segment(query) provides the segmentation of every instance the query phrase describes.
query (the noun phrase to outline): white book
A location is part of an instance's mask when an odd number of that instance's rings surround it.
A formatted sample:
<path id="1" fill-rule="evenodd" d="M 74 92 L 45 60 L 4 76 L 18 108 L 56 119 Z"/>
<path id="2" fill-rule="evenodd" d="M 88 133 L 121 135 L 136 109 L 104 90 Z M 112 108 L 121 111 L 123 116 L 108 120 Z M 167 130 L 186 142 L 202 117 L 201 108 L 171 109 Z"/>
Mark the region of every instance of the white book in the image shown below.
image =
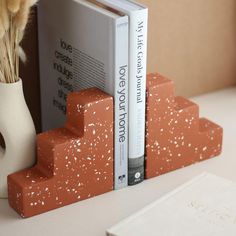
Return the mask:
<path id="1" fill-rule="evenodd" d="M 116 189 L 127 186 L 128 146 L 128 71 L 129 21 L 128 17 L 108 10 L 94 3 L 83 0 L 41 0 L 39 3 L 38 13 L 39 35 L 40 69 L 41 93 L 42 119 L 42 124 L 43 130 L 52 129 L 63 125 L 66 119 L 66 97 L 69 92 L 84 89 L 91 87 L 97 87 L 113 96 L 114 96 L 115 112 L 115 136 L 114 141 L 115 175 L 114 180 Z"/>
<path id="2" fill-rule="evenodd" d="M 236 185 L 235 183 L 220 177 L 210 174 L 205 173 L 197 177 L 158 200 L 137 213 L 118 224 L 107 231 L 108 236 L 176 236 L 236 236 Z"/>
<path id="3" fill-rule="evenodd" d="M 119 11 L 128 15 L 130 20 L 129 64 L 129 146 L 128 150 L 129 156 L 129 164 L 128 179 L 129 185 L 133 185 L 142 182 L 144 178 L 144 163 L 145 141 L 145 121 L 146 99 L 146 80 L 147 48 L 148 14 L 148 9 L 144 6 L 133 1 L 123 0 L 97 0 L 100 2 Z"/>

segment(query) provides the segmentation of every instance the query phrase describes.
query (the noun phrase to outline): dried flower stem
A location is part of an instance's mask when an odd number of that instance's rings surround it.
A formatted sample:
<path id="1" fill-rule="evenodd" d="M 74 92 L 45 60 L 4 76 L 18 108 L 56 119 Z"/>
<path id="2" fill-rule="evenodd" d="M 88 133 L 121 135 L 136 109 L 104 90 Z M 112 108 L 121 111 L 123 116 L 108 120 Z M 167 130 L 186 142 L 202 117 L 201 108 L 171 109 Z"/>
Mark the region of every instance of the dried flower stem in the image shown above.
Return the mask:
<path id="1" fill-rule="evenodd" d="M 0 0 L 0 61 L 0 82 L 5 83 L 16 83 L 19 79 L 19 63 L 20 59 L 25 60 L 25 56 L 20 44 L 23 38 L 25 29 L 27 24 L 30 10 L 31 6 L 36 3 L 36 0 Z"/>

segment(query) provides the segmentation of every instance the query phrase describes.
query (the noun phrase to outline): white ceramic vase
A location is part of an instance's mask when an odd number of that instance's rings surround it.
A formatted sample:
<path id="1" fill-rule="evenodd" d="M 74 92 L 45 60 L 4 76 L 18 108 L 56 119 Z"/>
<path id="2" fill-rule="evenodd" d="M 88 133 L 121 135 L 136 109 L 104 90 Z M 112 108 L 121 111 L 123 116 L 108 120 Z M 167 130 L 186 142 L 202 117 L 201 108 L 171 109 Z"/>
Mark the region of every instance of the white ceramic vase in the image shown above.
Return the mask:
<path id="1" fill-rule="evenodd" d="M 7 198 L 7 176 L 10 174 L 26 168 L 32 166 L 35 162 L 35 144 L 36 134 L 34 124 L 31 116 L 25 101 L 23 92 L 22 81 L 10 84 L 0 83 L 0 133 L 3 137 L 5 144 L 5 149 L 0 145 L 0 198 Z"/>

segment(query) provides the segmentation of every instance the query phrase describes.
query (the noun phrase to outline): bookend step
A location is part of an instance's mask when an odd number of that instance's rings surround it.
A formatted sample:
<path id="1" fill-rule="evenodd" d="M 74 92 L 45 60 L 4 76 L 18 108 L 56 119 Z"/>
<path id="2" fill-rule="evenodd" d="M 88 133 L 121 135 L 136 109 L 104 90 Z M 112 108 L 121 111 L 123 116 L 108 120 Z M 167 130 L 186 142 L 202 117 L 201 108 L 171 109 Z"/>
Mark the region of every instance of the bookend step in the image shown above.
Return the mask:
<path id="1" fill-rule="evenodd" d="M 23 217 L 29 217 L 54 209 L 113 190 L 113 101 L 112 97 L 97 89 L 88 89 L 83 91 L 72 93 L 68 96 L 67 109 L 67 121 L 64 127 L 43 133 L 37 136 L 37 156 L 38 160 L 37 165 L 32 168 L 8 176 L 9 205 L 13 208 Z"/>
<path id="2" fill-rule="evenodd" d="M 153 73 L 147 76 L 147 103 L 146 126 L 146 178 L 150 178 L 202 161 L 216 156 L 220 154 L 222 149 L 223 128 L 206 119 L 199 119 L 199 107 L 194 103 L 182 97 L 174 97 L 174 85 L 172 81 L 158 74 Z"/>
<path id="3" fill-rule="evenodd" d="M 63 127 L 37 135 L 37 164 L 33 167 L 8 176 L 8 193 L 10 206 L 24 218 L 29 217 L 111 191 L 113 187 L 113 169 L 114 159 L 113 128 L 114 124 L 113 117 L 113 98 L 96 88 L 68 94 L 67 111 L 67 122 Z M 151 178 L 216 156 L 221 153 L 222 146 L 223 128 L 204 118 L 199 118 L 199 106 L 183 97 L 174 97 L 174 85 L 172 81 L 158 74 L 148 74 L 147 79 L 146 150 L 146 163 L 145 178 Z"/>

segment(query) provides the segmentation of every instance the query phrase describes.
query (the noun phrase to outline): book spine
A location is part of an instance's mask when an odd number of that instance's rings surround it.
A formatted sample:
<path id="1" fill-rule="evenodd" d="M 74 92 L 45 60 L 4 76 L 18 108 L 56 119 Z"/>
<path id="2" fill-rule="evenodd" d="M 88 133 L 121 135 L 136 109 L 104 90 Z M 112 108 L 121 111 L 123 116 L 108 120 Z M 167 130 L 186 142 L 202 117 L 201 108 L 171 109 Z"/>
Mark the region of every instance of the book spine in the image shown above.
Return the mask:
<path id="1" fill-rule="evenodd" d="M 128 104 L 128 92 L 129 60 L 129 55 L 128 51 L 129 45 L 129 20 L 127 16 L 117 19 L 115 29 L 115 34 L 114 38 L 115 42 L 114 61 L 114 73 L 115 77 L 114 86 L 115 116 L 115 124 L 114 122 L 115 130 L 115 138 L 114 151 L 115 155 L 114 172 L 114 189 L 120 189 L 126 187 L 128 184 Z"/>
<path id="2" fill-rule="evenodd" d="M 147 39 L 148 17 L 148 9 L 146 9 L 130 12 L 130 55 L 129 88 L 129 157 L 128 184 L 133 185 L 137 184 L 143 181 L 144 177 L 144 163 L 145 141 L 145 122 L 146 88 L 146 75 L 147 53 Z"/>

